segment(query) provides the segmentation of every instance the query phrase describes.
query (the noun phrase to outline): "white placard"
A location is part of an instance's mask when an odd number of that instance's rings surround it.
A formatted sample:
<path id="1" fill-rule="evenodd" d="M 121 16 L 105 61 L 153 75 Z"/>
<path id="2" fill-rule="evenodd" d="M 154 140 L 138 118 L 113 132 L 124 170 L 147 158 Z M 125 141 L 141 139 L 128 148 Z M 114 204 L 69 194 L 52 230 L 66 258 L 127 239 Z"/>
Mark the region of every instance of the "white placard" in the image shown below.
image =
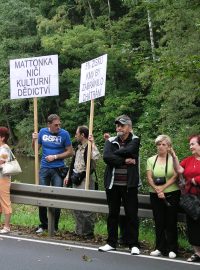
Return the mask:
<path id="1" fill-rule="evenodd" d="M 10 60 L 10 98 L 13 99 L 27 98 L 38 97 L 52 96 L 59 95 L 58 70 L 58 55 L 49 55 L 47 56 L 36 57 L 30 58 L 18 59 Z"/>
<path id="2" fill-rule="evenodd" d="M 106 76 L 107 62 L 107 54 L 106 54 L 99 57 L 84 63 L 81 66 L 81 73 L 80 86 L 79 99 L 79 103 L 85 102 L 94 99 L 101 97 L 105 95 Z"/>

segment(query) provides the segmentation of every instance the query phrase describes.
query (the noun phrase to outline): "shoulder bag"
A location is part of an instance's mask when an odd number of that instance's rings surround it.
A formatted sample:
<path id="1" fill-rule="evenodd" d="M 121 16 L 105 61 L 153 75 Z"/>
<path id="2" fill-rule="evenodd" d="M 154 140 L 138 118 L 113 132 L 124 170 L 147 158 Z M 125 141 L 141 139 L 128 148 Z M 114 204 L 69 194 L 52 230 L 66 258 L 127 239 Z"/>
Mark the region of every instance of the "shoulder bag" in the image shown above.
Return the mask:
<path id="1" fill-rule="evenodd" d="M 11 156 L 11 160 L 6 162 L 3 164 L 2 165 L 2 174 L 5 175 L 16 175 L 22 172 L 21 168 L 16 158 L 10 149 Z"/>
<path id="2" fill-rule="evenodd" d="M 191 193 L 186 193 L 181 195 L 179 204 L 181 208 L 185 211 L 185 213 L 189 216 L 194 220 L 196 220 L 200 219 L 200 195 L 190 194 Z M 190 192 L 192 185 L 189 190 Z"/>

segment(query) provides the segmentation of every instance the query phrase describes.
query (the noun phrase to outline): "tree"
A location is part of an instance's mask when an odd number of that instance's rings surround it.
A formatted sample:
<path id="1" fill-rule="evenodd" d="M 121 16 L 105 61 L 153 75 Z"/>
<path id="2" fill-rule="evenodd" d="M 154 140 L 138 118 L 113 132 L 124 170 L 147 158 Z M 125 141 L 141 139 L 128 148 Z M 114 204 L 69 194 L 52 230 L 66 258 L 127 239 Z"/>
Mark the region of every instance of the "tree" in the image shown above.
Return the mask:
<path id="1" fill-rule="evenodd" d="M 151 89 L 146 99 L 145 106 L 145 113 L 140 120 L 144 128 L 149 129 L 150 136 L 160 133 L 167 133 L 172 136 L 174 142 L 182 146 L 180 152 L 181 155 L 187 151 L 183 146 L 183 141 L 186 146 L 186 139 L 189 134 L 198 133 L 199 129 L 197 125 L 199 117 L 200 94 L 198 70 L 199 70 L 199 53 L 200 49 L 199 40 L 200 29 L 198 24 L 199 18 L 200 5 L 195 1 L 185 1 L 187 0 L 171 2 L 162 0 L 156 7 L 156 21 L 161 23 L 157 31 L 162 33 L 157 51 L 159 58 L 157 62 L 152 65 L 147 65 L 143 72 L 139 75 L 141 79 L 141 83 L 145 86 L 147 81 L 152 82 L 148 85 Z"/>
<path id="2" fill-rule="evenodd" d="M 24 3 L 23 1 L 15 0 L 17 1 L 10 0 L 0 3 L 0 37 L 1 41 L 0 50 L 0 87 L 1 91 L 0 102 L 0 119 L 2 123 L 10 127 L 13 143 L 16 139 L 15 132 L 15 128 L 16 124 L 26 116 L 29 109 L 29 100 L 10 101 L 9 96 L 9 80 L 8 63 L 9 59 L 24 57 L 29 56 L 34 52 L 37 53 L 40 46 L 40 42 L 37 36 L 36 25 L 36 21 L 37 9 L 31 9 L 29 5 Z M 17 114 L 18 118 L 15 118 Z"/>

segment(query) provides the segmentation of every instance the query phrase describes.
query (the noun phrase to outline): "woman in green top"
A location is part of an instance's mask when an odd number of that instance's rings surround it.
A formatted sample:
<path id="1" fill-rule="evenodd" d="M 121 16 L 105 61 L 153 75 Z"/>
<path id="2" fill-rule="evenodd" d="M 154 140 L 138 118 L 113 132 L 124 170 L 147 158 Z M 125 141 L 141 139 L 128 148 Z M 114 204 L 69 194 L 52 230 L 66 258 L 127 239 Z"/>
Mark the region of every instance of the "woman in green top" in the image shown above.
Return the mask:
<path id="1" fill-rule="evenodd" d="M 166 135 L 160 135 L 156 138 L 155 142 L 157 149 L 157 155 L 150 157 L 147 161 L 147 177 L 148 183 L 150 187 L 150 199 L 153 211 L 154 220 L 155 224 L 156 242 L 156 246 L 155 250 L 150 253 L 151 256 L 158 256 L 167 254 L 170 258 L 175 258 L 177 253 L 178 244 L 177 227 L 177 213 L 180 195 L 180 191 L 176 181 L 177 175 L 174 170 L 173 165 L 172 156 L 168 152 L 171 147 L 171 139 Z"/>

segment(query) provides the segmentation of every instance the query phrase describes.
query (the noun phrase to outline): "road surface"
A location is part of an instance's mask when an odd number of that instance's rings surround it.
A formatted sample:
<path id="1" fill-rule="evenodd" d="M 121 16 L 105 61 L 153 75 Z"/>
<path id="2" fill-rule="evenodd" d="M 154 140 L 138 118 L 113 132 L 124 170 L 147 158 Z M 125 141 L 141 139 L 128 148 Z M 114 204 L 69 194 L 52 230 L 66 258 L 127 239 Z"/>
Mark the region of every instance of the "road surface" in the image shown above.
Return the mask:
<path id="1" fill-rule="evenodd" d="M 3 270 L 87 270 L 132 270 L 154 270 L 158 269 L 165 270 L 200 270 L 200 264 L 188 263 L 179 259 L 174 260 L 166 258 L 155 258 L 144 255 L 134 256 L 127 252 L 122 252 L 116 251 L 104 253 L 97 250 L 97 247 L 91 246 L 76 245 L 61 241 L 48 241 L 5 235 L 0 235 L 0 269 Z"/>

